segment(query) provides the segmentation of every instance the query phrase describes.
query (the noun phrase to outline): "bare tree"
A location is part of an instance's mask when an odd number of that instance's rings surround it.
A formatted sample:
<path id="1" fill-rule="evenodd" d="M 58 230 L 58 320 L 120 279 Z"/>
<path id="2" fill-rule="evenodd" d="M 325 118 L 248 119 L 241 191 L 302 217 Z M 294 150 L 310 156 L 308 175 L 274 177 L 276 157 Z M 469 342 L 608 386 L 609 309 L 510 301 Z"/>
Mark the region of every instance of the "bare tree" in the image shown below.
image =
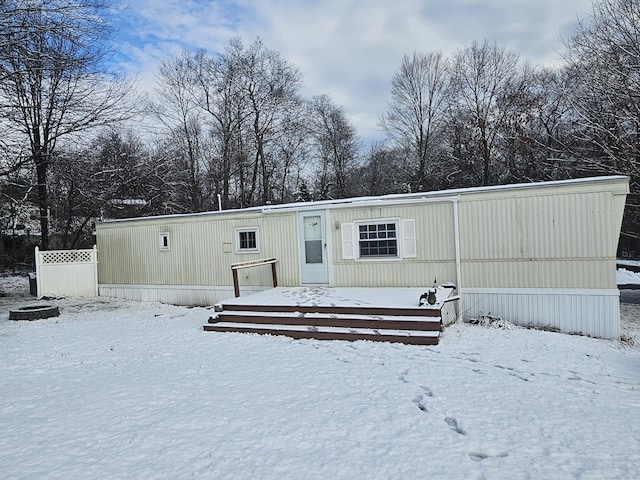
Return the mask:
<path id="1" fill-rule="evenodd" d="M 104 45 L 111 32 L 106 13 L 114 6 L 110 0 L 34 0 L 27 3 L 7 1 L 0 4 L 3 33 L 0 45 L 0 102 L 0 121 L 15 130 L 27 140 L 29 147 L 28 160 L 34 165 L 37 179 L 37 192 L 41 230 L 41 247 L 46 250 L 49 244 L 48 195 L 49 167 L 57 145 L 64 138 L 95 127 L 114 123 L 130 116 L 132 110 L 126 100 L 133 85 L 107 72 L 104 67 L 108 52 Z"/>
<path id="2" fill-rule="evenodd" d="M 566 59 L 574 84 L 570 97 L 575 114 L 575 130 L 583 146 L 577 152 L 584 158 L 583 167 L 585 174 L 622 174 L 631 176 L 630 190 L 623 228 L 623 235 L 640 239 L 640 2 L 627 0 L 601 0 L 594 3 L 591 17 L 579 23 L 576 32 L 566 43 Z"/>
<path id="3" fill-rule="evenodd" d="M 188 194 L 188 199 L 185 206 L 187 210 L 196 212 L 202 210 L 202 172 L 204 160 L 203 143 L 203 121 L 201 116 L 202 110 L 198 105 L 194 92 L 194 64 L 201 55 L 197 55 L 195 60 L 187 51 L 180 56 L 164 60 L 160 66 L 158 75 L 157 100 L 150 105 L 156 116 L 167 129 L 172 143 L 171 151 L 175 158 L 175 162 L 180 165 L 181 176 L 186 178 L 183 187 Z"/>
<path id="4" fill-rule="evenodd" d="M 356 171 L 354 177 L 359 180 L 356 182 L 358 189 L 357 195 L 381 195 L 397 193 L 406 193 L 411 191 L 411 187 L 410 183 L 413 179 L 406 175 L 407 170 L 406 165 L 406 157 L 403 152 L 397 149 L 389 148 L 383 144 L 378 143 L 371 146 L 365 155 L 363 163 Z"/>
<path id="5" fill-rule="evenodd" d="M 392 81 L 391 96 L 387 112 L 380 120 L 381 127 L 400 149 L 405 149 L 409 152 L 411 167 L 414 171 L 411 182 L 413 191 L 423 191 L 429 183 L 433 183 L 431 165 L 435 160 L 440 140 L 438 136 L 443 125 L 446 101 L 446 93 L 449 79 L 448 70 L 448 63 L 440 51 L 429 53 L 414 53 L 411 57 L 404 55 L 399 70 L 395 73 Z"/>
<path id="6" fill-rule="evenodd" d="M 343 109 L 335 105 L 326 94 L 312 98 L 310 103 L 311 109 L 310 121 L 311 135 L 314 139 L 319 162 L 319 189 L 325 189 L 331 198 L 344 198 L 352 193 L 349 183 L 350 174 L 356 166 L 358 150 L 358 143 L 356 131 L 347 118 Z M 327 187 L 332 182 L 332 188 Z"/>
<path id="7" fill-rule="evenodd" d="M 626 0 L 603 0 L 593 4 L 593 14 L 588 22 L 583 21 L 579 23 L 577 31 L 567 42 L 566 58 L 572 75 L 577 84 L 570 97 L 578 116 L 577 122 L 586 139 L 594 148 L 589 157 L 590 167 L 596 170 L 640 176 L 640 163 L 638 159 L 640 138 L 640 3 Z"/>
<path id="8" fill-rule="evenodd" d="M 240 197 L 244 199 L 245 183 L 245 141 L 242 137 L 244 126 L 250 114 L 246 93 L 243 89 L 243 81 L 241 63 L 244 47 L 239 37 L 234 37 L 229 42 L 221 56 L 211 57 L 203 51 L 198 51 L 190 62 L 192 95 L 196 103 L 206 115 L 206 123 L 210 128 L 213 144 L 212 158 L 209 164 L 209 175 L 218 186 L 218 192 L 221 196 L 222 207 L 227 208 L 232 205 L 233 177 L 239 177 Z"/>
<path id="9" fill-rule="evenodd" d="M 452 65 L 452 77 L 451 92 L 453 100 L 450 112 L 450 129 L 453 133 L 453 157 L 464 164 L 461 170 L 468 168 L 476 178 L 472 182 L 487 185 L 499 180 L 496 166 L 505 158 L 499 158 L 500 153 L 496 146 L 505 121 L 517 106 L 522 97 L 522 91 L 525 87 L 526 73 L 519 68 L 518 56 L 513 52 L 486 41 L 481 44 L 475 42 L 469 47 L 456 51 Z"/>
<path id="10" fill-rule="evenodd" d="M 251 137 L 253 142 L 254 160 L 251 187 L 252 193 L 261 183 L 260 196 L 262 204 L 270 203 L 273 199 L 272 186 L 273 175 L 276 170 L 271 145 L 276 138 L 285 134 L 286 119 L 292 111 L 297 111 L 300 101 L 298 93 L 301 85 L 301 75 L 298 69 L 286 62 L 275 50 L 267 49 L 259 38 L 243 52 L 241 64 L 242 74 L 242 90 L 248 100 L 251 117 Z"/>

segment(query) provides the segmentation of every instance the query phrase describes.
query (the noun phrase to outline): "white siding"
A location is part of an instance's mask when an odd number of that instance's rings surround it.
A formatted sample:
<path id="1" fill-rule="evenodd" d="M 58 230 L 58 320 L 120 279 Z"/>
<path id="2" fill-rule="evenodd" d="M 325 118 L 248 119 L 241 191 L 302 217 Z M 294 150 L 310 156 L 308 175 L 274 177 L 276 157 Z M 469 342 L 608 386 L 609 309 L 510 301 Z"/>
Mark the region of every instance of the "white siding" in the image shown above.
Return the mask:
<path id="1" fill-rule="evenodd" d="M 219 215 L 215 219 L 203 216 L 187 221 L 179 217 L 167 219 L 152 219 L 148 221 L 105 223 L 98 226 L 99 284 L 222 286 L 232 285 L 231 264 L 274 256 L 278 261 L 277 268 L 279 285 L 298 285 L 297 227 L 294 213 L 274 215 Z M 260 231 L 260 253 L 236 254 L 235 248 L 225 249 L 225 244 L 235 245 L 235 228 L 258 227 Z M 270 266 L 244 269 L 239 279 L 242 286 L 268 286 L 272 284 Z M 170 234 L 171 250 L 161 251 L 158 245 L 158 237 L 163 231 Z"/>
<path id="2" fill-rule="evenodd" d="M 333 252 L 333 286 L 339 286 L 400 287 L 405 286 L 420 287 L 431 286 L 435 277 L 440 282 L 450 281 L 455 283 L 455 250 L 452 202 L 444 200 L 440 202 L 391 206 L 341 209 L 332 210 L 331 214 L 336 228 L 332 230 L 334 248 L 338 249 Z M 353 222 L 395 218 L 400 220 L 403 259 L 356 259 L 357 241 L 350 226 Z M 352 237 L 352 243 L 344 242 Z"/>
<path id="3" fill-rule="evenodd" d="M 614 196 L 609 192 L 585 190 L 564 195 L 561 191 L 545 190 L 534 196 L 527 190 L 527 196 L 519 197 L 503 193 L 492 198 L 477 199 L 470 195 L 460 200 L 460 218 L 462 287 L 583 288 L 615 288 L 615 257 L 619 231 L 618 212 L 614 211 Z"/>
<path id="4" fill-rule="evenodd" d="M 100 296 L 123 298 L 136 301 L 151 302 L 158 302 L 179 305 L 202 306 L 210 306 L 227 299 L 234 297 L 234 291 L 232 286 L 222 287 L 189 286 L 179 285 L 101 285 L 99 287 L 99 292 Z M 241 287 L 241 295 L 266 289 L 267 287 Z"/>
<path id="5" fill-rule="evenodd" d="M 476 318 L 484 314 L 496 315 L 517 325 L 541 327 L 554 327 L 565 333 L 578 334 L 618 340 L 620 333 L 619 290 L 560 289 L 465 289 L 462 294 L 462 315 L 464 319 Z"/>
<path id="6" fill-rule="evenodd" d="M 266 213 L 256 209 L 241 211 L 135 220 L 98 225 L 99 277 L 102 292 L 177 303 L 210 303 L 231 288 L 231 263 L 270 257 L 277 258 L 278 283 L 283 286 L 300 285 L 300 272 L 297 215 L 298 210 L 329 208 L 327 226 L 330 285 L 338 287 L 425 287 L 433 283 L 449 281 L 457 284 L 464 304 L 463 316 L 492 312 L 520 324 L 550 325 L 570 333 L 574 332 L 614 339 L 619 335 L 619 318 L 615 271 L 615 256 L 629 180 L 623 177 L 601 179 L 470 189 L 430 194 L 367 199 L 272 207 Z M 353 224 L 391 218 L 401 225 L 403 259 L 379 258 L 357 259 L 357 242 Z M 236 228 L 259 228 L 260 254 L 236 254 L 234 233 Z M 241 289 L 266 288 L 272 284 L 270 268 L 243 269 L 240 279 Z M 457 276 L 454 201 L 458 200 L 460 277 Z M 157 238 L 162 231 L 170 235 L 170 251 L 160 251 Z"/>

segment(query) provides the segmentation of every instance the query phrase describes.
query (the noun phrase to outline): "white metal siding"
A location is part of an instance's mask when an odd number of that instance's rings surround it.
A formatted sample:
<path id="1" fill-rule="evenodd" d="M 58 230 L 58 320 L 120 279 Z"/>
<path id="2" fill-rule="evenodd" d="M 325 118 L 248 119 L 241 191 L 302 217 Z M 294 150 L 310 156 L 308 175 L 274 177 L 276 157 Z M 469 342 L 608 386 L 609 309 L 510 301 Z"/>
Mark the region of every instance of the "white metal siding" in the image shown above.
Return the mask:
<path id="1" fill-rule="evenodd" d="M 498 198 L 488 198 L 476 202 L 472 195 L 460 201 L 460 214 L 462 287 L 520 287 L 615 288 L 615 268 L 614 263 L 618 231 L 613 204 L 613 197 L 610 192 L 582 192 L 564 195 L 552 194 L 535 196 L 517 197 L 503 195 Z"/>
<path id="2" fill-rule="evenodd" d="M 455 283 L 455 250 L 453 216 L 453 207 L 450 201 L 432 203 L 332 210 L 333 232 L 333 286 L 399 287 L 406 286 L 424 287 L 431 286 L 435 277 L 440 282 L 450 281 Z M 354 259 L 357 245 L 351 245 L 349 251 L 345 251 L 345 237 L 350 235 L 348 230 L 353 222 L 397 218 L 401 220 L 403 249 L 409 249 L 407 256 L 414 258 L 394 259 Z M 403 231 L 410 228 L 411 232 Z"/>
<path id="3" fill-rule="evenodd" d="M 462 301 L 462 315 L 464 319 L 476 318 L 484 314 L 496 315 L 517 325 L 541 327 L 554 327 L 565 333 L 573 333 L 609 339 L 618 339 L 620 334 L 619 297 L 619 290 L 539 289 L 466 289 L 461 293 Z"/>
<path id="4" fill-rule="evenodd" d="M 234 291 L 232 286 L 213 287 L 207 286 L 161 285 L 106 285 L 100 284 L 99 291 L 100 296 L 123 298 L 136 301 L 151 302 L 157 302 L 180 305 L 201 306 L 209 306 L 230 298 L 234 298 Z M 241 295 L 266 289 L 267 287 L 241 287 Z"/>
<path id="5" fill-rule="evenodd" d="M 366 206 L 356 203 L 328 204 L 327 228 L 331 286 L 428 287 L 434 280 L 458 282 L 463 302 L 461 314 L 467 317 L 492 312 L 518 324 L 556 327 L 565 332 L 612 338 L 619 337 L 619 299 L 617 295 L 615 273 L 615 254 L 628 184 L 624 177 L 603 181 L 562 182 L 513 188 L 505 187 L 459 190 L 460 282 L 456 274 L 456 246 L 453 197 L 403 199 L 398 203 L 368 198 Z M 255 210 L 191 216 L 181 216 L 102 224 L 98 226 L 100 293 L 130 298 L 189 304 L 210 304 L 231 295 L 231 263 L 276 256 L 279 285 L 300 285 L 297 209 L 323 209 L 321 204 L 274 208 L 265 213 Z M 355 260 L 357 244 L 345 249 L 343 225 L 351 225 L 355 222 L 390 218 L 415 221 L 415 258 L 399 260 Z M 257 226 L 260 230 L 261 252 L 253 254 L 235 255 L 234 228 Z M 240 279 L 241 289 L 266 288 L 272 284 L 269 267 L 243 270 Z M 170 251 L 159 252 L 158 237 L 160 232 L 170 232 Z"/>
<path id="6" fill-rule="evenodd" d="M 254 214 L 237 217 L 220 216 L 214 220 L 206 217 L 199 217 L 191 222 L 182 222 L 180 218 L 160 221 L 102 224 L 98 230 L 99 270 L 99 280 L 101 284 L 171 285 L 199 285 L 219 286 L 232 284 L 230 264 L 273 256 L 278 260 L 277 269 L 279 285 L 298 285 L 298 268 L 295 214 L 284 214 L 263 216 Z M 235 254 L 235 228 L 257 226 L 260 230 L 260 253 Z M 272 282 L 270 266 L 244 269 L 239 279 L 241 285 L 269 286 Z M 161 232 L 169 232 L 171 249 L 163 252 L 158 248 L 158 237 Z M 231 244 L 230 252 L 224 253 L 224 244 Z"/>

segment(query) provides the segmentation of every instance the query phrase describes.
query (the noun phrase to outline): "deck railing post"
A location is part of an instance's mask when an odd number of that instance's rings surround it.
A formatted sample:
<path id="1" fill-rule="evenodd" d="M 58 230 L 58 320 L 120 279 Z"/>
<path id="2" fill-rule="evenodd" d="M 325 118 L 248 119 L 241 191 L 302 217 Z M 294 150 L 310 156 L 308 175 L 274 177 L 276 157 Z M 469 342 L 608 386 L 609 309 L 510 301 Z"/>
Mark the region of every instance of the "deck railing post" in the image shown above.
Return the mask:
<path id="1" fill-rule="evenodd" d="M 238 273 L 236 269 L 232 269 L 234 287 L 234 291 L 235 297 L 239 297 L 240 295 L 239 285 L 238 278 Z"/>
<path id="2" fill-rule="evenodd" d="M 278 286 L 277 281 L 276 267 L 276 263 L 274 262 L 275 263 L 271 263 L 271 265 L 273 284 L 274 288 Z"/>
<path id="3" fill-rule="evenodd" d="M 237 270 L 240 269 L 254 267 L 262 265 L 271 264 L 273 285 L 275 289 L 277 286 L 277 281 L 276 266 L 277 260 L 274 258 L 267 258 L 258 260 L 232 264 L 231 267 L 233 278 L 234 287 L 234 291 L 235 297 L 239 297 L 240 295 L 238 276 Z"/>

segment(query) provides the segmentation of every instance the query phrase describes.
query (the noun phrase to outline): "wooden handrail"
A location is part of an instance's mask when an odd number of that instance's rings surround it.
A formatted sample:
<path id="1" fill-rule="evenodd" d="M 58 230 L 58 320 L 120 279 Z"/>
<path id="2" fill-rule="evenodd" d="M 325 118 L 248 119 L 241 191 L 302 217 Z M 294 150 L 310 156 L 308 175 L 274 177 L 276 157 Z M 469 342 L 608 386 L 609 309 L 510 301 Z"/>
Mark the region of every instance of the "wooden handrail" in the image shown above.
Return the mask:
<path id="1" fill-rule="evenodd" d="M 276 266 L 277 261 L 276 258 L 267 258 L 263 259 L 245 262 L 235 263 L 231 265 L 234 287 L 234 291 L 235 297 L 239 297 L 240 295 L 238 276 L 237 270 L 241 269 L 259 266 L 264 265 L 271 264 L 273 285 L 275 289 L 277 287 L 277 283 Z"/>

